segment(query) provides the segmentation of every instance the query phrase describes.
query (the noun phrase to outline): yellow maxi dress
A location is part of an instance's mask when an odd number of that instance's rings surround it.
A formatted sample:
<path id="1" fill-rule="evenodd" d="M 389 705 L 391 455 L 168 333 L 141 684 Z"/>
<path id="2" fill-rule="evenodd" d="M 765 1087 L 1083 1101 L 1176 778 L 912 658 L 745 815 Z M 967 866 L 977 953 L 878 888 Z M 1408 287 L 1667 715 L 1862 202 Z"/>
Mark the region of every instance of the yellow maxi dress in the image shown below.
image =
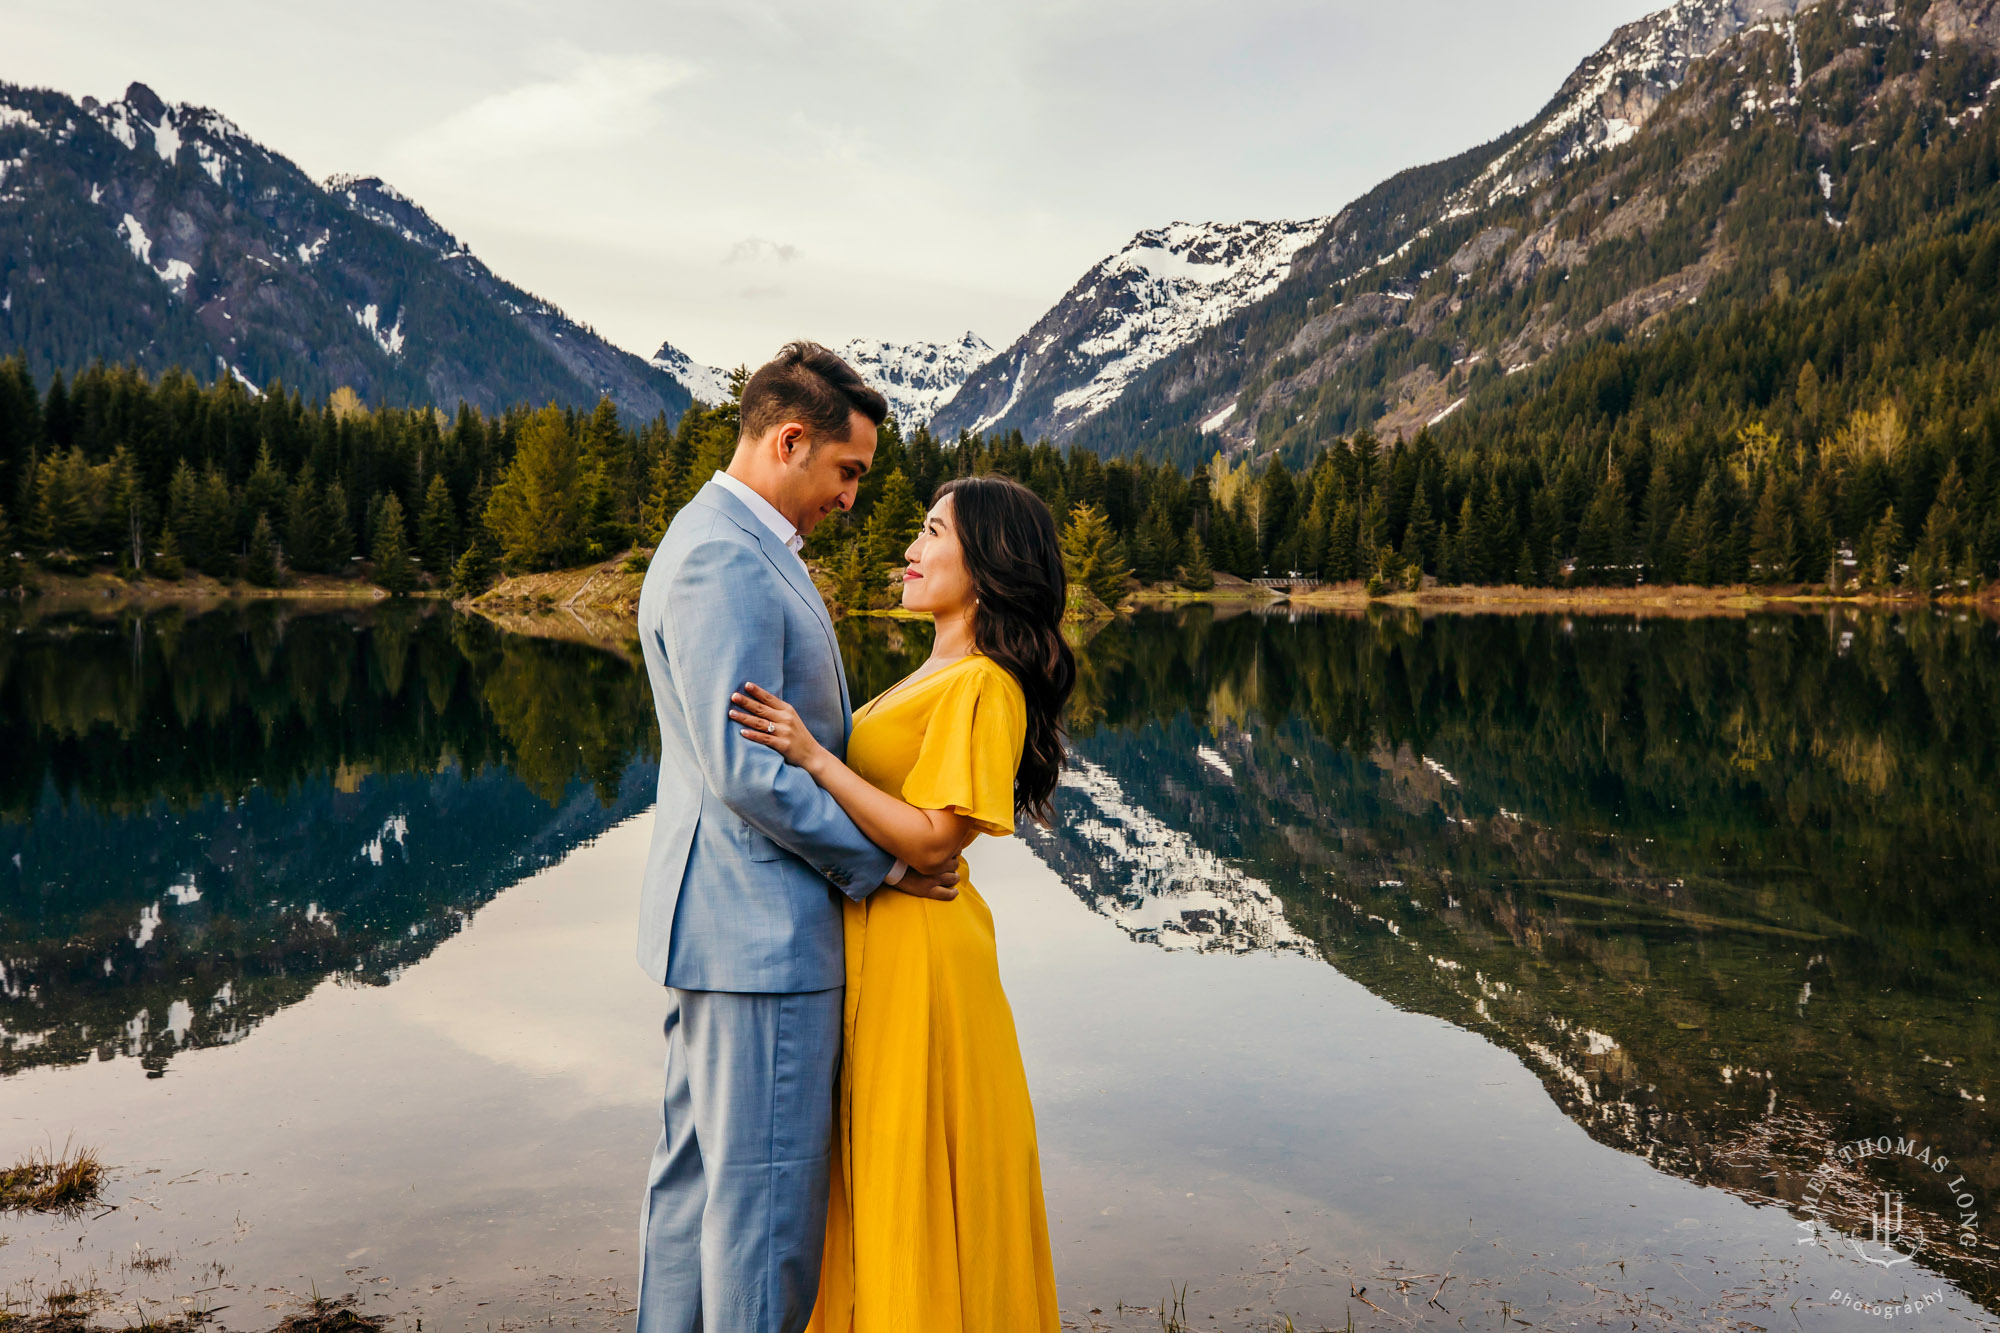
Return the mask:
<path id="1" fill-rule="evenodd" d="M 883 890 L 845 908 L 846 996 L 831 1202 L 819 1297 L 809 1333 L 1056 1333 L 1060 1326 L 1032 1109 L 1012 1014 L 1000 982 L 993 917 L 960 860 L 959 896 L 943 903 Z M 1025 737 L 1025 706 L 1019 684 L 997 662 L 975 654 L 868 703 L 856 717 L 846 762 L 868 781 L 920 808 L 958 811 L 985 833 L 1003 837 L 1013 831 L 1013 784 Z"/>

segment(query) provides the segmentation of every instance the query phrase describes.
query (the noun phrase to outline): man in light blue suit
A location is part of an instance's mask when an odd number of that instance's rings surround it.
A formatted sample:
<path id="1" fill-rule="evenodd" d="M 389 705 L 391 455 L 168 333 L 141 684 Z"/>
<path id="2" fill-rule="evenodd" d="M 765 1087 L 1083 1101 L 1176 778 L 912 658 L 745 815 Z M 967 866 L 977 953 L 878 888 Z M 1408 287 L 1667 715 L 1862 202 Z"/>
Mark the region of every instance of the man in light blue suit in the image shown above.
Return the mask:
<path id="1" fill-rule="evenodd" d="M 871 460 L 887 403 L 830 350 L 795 342 L 745 383 L 735 457 L 675 517 L 653 557 L 640 599 L 639 628 L 660 725 L 662 752 L 654 832 L 643 885 L 638 956 L 647 973 L 668 989 L 663 1125 L 643 1209 L 638 1333 L 797 1333 L 806 1326 L 817 1290 L 828 1194 L 834 1088 L 841 1038 L 844 961 L 840 893 L 859 899 L 886 883 L 923 897 L 954 896 L 951 868 L 907 868 L 870 842 L 805 772 L 743 737 L 728 716 L 731 693 L 752 681 L 785 697 L 824 746 L 844 754 L 852 713 L 832 622 L 798 552 L 807 531 L 836 508 L 848 509 Z"/>

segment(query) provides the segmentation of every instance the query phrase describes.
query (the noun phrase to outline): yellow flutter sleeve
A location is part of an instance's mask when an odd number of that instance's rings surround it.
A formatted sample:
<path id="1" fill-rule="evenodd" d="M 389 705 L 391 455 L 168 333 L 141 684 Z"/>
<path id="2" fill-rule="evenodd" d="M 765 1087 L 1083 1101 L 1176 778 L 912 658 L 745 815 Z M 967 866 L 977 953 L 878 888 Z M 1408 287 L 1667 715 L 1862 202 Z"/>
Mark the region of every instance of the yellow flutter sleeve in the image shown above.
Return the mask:
<path id="1" fill-rule="evenodd" d="M 1014 828 L 1014 783 L 1025 739 L 1025 702 L 1018 683 L 1002 667 L 983 659 L 963 670 L 959 679 L 949 684 L 930 717 L 917 759 L 903 783 L 902 798 L 917 808 L 954 811 L 971 820 L 982 831 L 999 837 L 1011 834 Z"/>

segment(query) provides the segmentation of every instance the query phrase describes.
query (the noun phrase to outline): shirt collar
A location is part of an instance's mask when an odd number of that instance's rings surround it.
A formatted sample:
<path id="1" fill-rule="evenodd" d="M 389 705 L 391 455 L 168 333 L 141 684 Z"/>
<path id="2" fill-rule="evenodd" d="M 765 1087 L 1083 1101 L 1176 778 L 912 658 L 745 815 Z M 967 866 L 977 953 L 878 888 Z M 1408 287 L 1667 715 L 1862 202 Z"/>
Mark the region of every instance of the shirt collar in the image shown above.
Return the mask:
<path id="1" fill-rule="evenodd" d="M 803 540 L 796 527 L 760 494 L 740 480 L 722 471 L 715 471 L 712 480 L 737 497 L 765 527 L 796 555 L 802 551 Z"/>

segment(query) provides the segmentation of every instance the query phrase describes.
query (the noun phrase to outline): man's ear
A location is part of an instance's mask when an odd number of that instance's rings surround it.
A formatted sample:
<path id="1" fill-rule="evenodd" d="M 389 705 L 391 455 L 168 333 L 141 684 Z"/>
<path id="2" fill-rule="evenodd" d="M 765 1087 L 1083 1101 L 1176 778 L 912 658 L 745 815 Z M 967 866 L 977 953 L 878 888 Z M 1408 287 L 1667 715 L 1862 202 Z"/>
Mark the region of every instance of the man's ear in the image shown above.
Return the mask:
<path id="1" fill-rule="evenodd" d="M 802 424 L 789 422 L 780 427 L 778 438 L 780 457 L 788 464 L 794 460 L 797 451 L 804 439 L 805 429 Z"/>

